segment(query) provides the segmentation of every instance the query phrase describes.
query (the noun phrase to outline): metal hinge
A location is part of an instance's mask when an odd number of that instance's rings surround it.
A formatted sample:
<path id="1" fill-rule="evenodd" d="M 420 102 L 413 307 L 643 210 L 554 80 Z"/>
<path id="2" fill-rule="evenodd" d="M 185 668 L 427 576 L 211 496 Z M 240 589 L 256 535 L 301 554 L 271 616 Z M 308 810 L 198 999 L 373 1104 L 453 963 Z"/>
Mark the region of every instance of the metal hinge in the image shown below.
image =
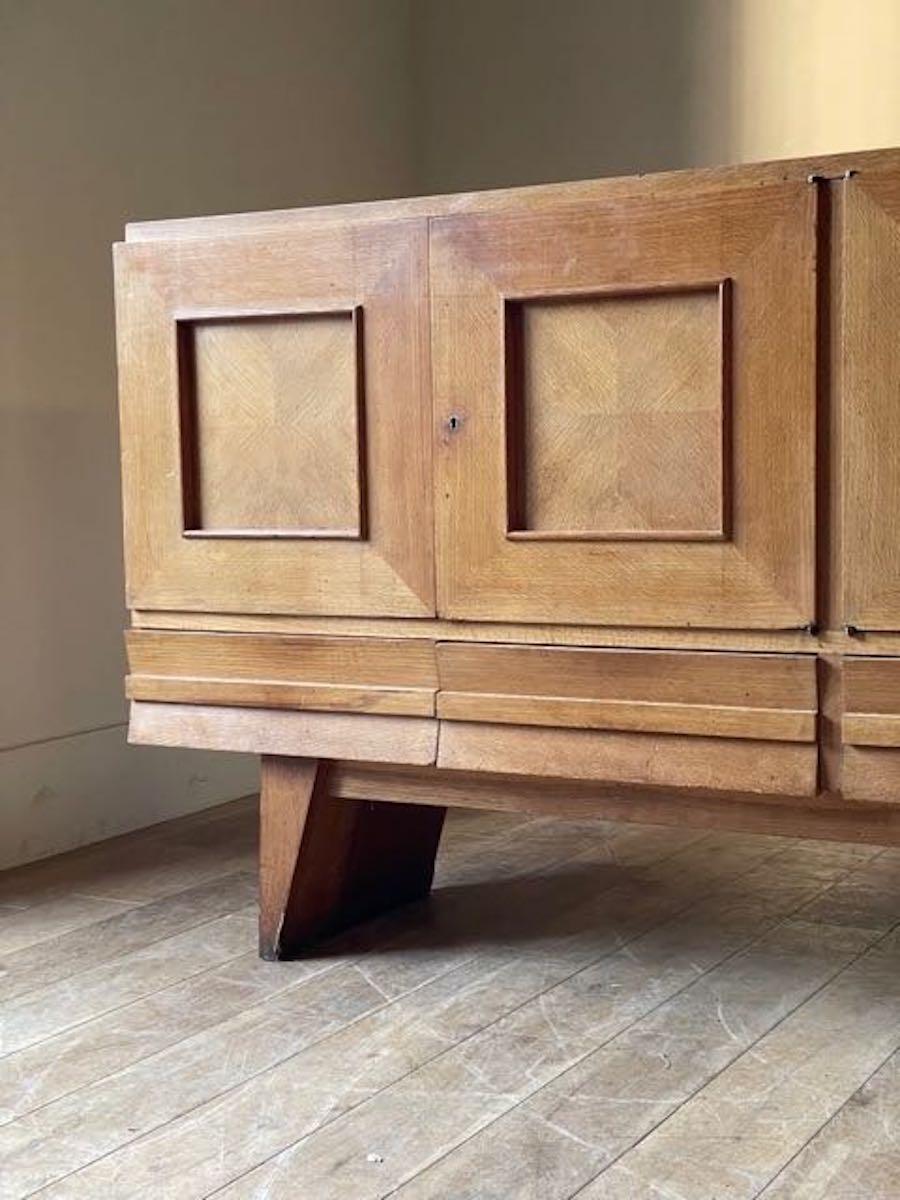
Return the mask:
<path id="1" fill-rule="evenodd" d="M 807 182 L 811 184 L 824 182 L 841 181 L 848 180 L 857 175 L 858 171 L 854 169 L 848 169 L 844 171 L 833 175 L 828 175 L 813 173 L 807 176 Z"/>

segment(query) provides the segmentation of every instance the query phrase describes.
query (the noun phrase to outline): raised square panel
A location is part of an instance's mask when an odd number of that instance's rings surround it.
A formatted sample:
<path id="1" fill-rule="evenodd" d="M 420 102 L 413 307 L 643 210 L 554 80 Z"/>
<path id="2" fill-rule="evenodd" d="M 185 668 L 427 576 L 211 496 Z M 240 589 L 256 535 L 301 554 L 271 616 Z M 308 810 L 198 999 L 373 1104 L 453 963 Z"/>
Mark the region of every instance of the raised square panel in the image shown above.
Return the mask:
<path id="1" fill-rule="evenodd" d="M 723 538 L 727 531 L 725 463 L 727 395 L 724 365 L 725 283 L 690 289 L 507 301 L 507 446 L 510 537 L 556 539 L 710 540 Z"/>
<path id="2" fill-rule="evenodd" d="M 356 311 L 179 321 L 182 460 L 185 533 L 189 536 L 324 537 L 357 538 L 364 536 L 363 519 L 361 396 L 358 353 L 359 315 Z"/>

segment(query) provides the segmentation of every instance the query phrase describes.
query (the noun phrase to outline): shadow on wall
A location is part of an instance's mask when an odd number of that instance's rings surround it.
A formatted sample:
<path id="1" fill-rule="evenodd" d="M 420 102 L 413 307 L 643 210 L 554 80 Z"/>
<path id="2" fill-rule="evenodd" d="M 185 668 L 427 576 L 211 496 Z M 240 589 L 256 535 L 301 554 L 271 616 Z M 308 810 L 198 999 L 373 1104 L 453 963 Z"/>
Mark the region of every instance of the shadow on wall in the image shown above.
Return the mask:
<path id="1" fill-rule="evenodd" d="M 419 139 L 423 182 L 426 191 L 452 191 L 685 167 L 712 161 L 727 139 L 729 117 L 727 68 L 732 6 L 719 0 L 572 0 L 551 5 L 543 0 L 493 0 L 477 7 L 458 3 L 431 4 L 419 9 L 421 94 Z"/>

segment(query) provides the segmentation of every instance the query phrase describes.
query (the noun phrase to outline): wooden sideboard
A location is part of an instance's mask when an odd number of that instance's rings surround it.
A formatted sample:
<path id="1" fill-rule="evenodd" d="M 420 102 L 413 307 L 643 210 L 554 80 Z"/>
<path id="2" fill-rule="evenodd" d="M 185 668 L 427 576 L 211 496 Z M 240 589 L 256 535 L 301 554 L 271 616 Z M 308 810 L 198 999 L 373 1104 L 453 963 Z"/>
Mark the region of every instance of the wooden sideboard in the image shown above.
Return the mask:
<path id="1" fill-rule="evenodd" d="M 261 952 L 288 957 L 322 934 L 428 891 L 446 804 L 459 804 L 897 843 L 900 827 L 900 150 L 443 197 L 135 224 L 115 249 L 128 602 L 130 738 L 138 743 L 254 752 L 262 756 Z"/>

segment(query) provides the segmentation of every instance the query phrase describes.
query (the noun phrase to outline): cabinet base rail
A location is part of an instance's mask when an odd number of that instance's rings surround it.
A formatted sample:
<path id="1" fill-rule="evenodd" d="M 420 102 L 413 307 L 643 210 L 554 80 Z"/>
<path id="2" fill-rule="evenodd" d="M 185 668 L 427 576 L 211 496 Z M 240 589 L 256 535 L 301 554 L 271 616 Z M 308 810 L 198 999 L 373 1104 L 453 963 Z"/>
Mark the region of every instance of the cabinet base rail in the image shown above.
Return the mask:
<path id="1" fill-rule="evenodd" d="M 261 756 L 260 953 L 266 959 L 294 958 L 352 925 L 428 895 L 447 807 L 470 807 L 560 817 L 587 818 L 900 846 L 900 754 L 894 746 L 845 745 L 836 778 L 862 800 L 816 786 L 814 756 L 797 772 L 792 760 L 770 757 L 772 748 L 815 756 L 815 747 L 697 738 L 648 738 L 646 753 L 622 759 L 619 743 L 607 744 L 605 734 L 362 714 L 284 712 L 133 701 L 129 739 L 142 744 L 242 751 Z M 734 772 L 719 771 L 715 753 L 744 754 L 747 750 L 767 761 L 765 771 L 743 775 L 743 787 L 771 782 L 773 790 L 736 790 Z M 645 779 L 603 777 L 635 763 L 648 767 Z M 701 779 L 704 786 L 678 786 L 689 778 Z"/>
<path id="2" fill-rule="evenodd" d="M 260 955 L 270 960 L 295 958 L 348 927 L 429 895 L 447 806 L 469 807 L 581 818 L 592 816 L 622 821 L 900 846 L 900 805 L 847 802 L 825 793 L 812 800 L 749 797 L 651 788 L 626 788 L 548 779 L 541 780 L 421 767 L 400 767 L 264 755 L 261 770 L 260 827 Z"/>

